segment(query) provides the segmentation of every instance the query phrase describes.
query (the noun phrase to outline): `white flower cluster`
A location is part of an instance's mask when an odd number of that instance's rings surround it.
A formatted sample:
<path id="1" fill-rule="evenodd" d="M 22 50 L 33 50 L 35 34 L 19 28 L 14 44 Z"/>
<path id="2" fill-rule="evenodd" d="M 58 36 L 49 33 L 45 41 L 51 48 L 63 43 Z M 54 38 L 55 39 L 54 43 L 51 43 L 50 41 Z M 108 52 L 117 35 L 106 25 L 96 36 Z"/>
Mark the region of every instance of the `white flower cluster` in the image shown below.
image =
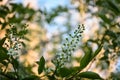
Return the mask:
<path id="1" fill-rule="evenodd" d="M 85 31 L 84 25 L 79 25 L 77 29 L 74 31 L 73 35 L 71 34 L 69 34 L 69 38 L 66 38 L 66 42 L 62 45 L 62 47 L 61 51 L 57 53 L 55 59 L 54 58 L 53 62 L 56 66 L 63 67 L 66 63 L 71 61 L 71 57 L 73 52 L 76 50 L 79 45 L 81 34 L 82 32 L 83 34 L 84 29 Z"/>
<path id="2" fill-rule="evenodd" d="M 11 25 L 10 24 L 10 29 L 8 29 L 6 36 L 7 38 L 4 44 L 4 46 L 8 51 L 8 53 L 6 54 L 17 57 L 21 54 L 21 50 L 23 46 L 22 45 L 23 41 L 22 43 L 22 39 L 21 36 L 17 36 L 17 28 L 15 26 Z"/>
<path id="3" fill-rule="evenodd" d="M 19 38 L 14 36 L 13 34 L 10 34 L 10 37 L 8 43 L 9 41 L 9 46 L 8 53 L 6 54 L 14 56 L 19 56 L 20 54 L 20 52 L 22 48 L 22 43 Z"/>

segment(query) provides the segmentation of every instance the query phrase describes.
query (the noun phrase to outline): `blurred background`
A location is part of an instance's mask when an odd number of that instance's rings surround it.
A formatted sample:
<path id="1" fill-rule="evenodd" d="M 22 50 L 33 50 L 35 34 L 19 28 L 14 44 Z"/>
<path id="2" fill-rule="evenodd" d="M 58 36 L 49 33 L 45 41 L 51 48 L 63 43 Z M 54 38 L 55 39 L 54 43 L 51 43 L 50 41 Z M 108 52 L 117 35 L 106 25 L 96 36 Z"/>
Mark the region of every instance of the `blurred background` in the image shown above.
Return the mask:
<path id="1" fill-rule="evenodd" d="M 1 27 L 0 34 L 0 38 L 3 38 L 5 35 L 5 30 L 7 27 L 9 22 L 10 23 L 15 23 L 19 26 L 25 24 L 25 23 L 29 25 L 28 30 L 30 31 L 29 32 L 26 36 L 26 42 L 25 40 L 26 47 L 22 51 L 22 55 L 20 56 L 20 60 L 29 72 L 30 72 L 34 73 L 38 75 L 37 71 L 37 67 L 39 67 L 34 63 L 39 60 L 41 56 L 44 56 L 47 63 L 46 67 L 47 66 L 51 67 L 54 65 L 50 62 L 54 57 L 54 56 L 60 48 L 61 44 L 63 43 L 65 39 L 68 35 L 70 33 L 80 24 L 84 24 L 85 26 L 85 30 L 82 36 L 80 44 L 79 49 L 74 52 L 73 55 L 73 59 L 70 65 L 75 66 L 79 66 L 79 61 L 84 54 L 87 53 L 91 53 L 91 54 L 97 49 L 99 44 L 103 42 L 103 48 L 92 64 L 88 70 L 96 72 L 102 76 L 103 78 L 107 79 L 113 77 L 111 78 L 117 77 L 115 78 L 120 79 L 120 62 L 119 64 L 120 57 L 119 59 L 120 53 L 120 0 L 0 0 L 0 29 Z"/>

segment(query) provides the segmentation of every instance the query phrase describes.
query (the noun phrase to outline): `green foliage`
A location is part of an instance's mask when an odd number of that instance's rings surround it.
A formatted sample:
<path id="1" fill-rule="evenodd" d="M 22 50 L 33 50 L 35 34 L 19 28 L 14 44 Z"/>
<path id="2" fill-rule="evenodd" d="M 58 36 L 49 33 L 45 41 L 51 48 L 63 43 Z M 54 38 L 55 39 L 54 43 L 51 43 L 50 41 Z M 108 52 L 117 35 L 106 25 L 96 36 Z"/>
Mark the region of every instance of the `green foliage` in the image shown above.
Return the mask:
<path id="1" fill-rule="evenodd" d="M 79 68 L 80 67 L 73 67 L 69 68 L 63 67 L 65 68 L 60 68 L 58 71 L 57 76 L 60 76 L 64 78 L 64 77 L 68 77 L 74 74 Z"/>
<path id="2" fill-rule="evenodd" d="M 1 55 L 0 61 L 2 61 L 6 59 L 8 59 L 8 55 L 7 54 L 6 55 L 7 51 L 5 48 L 1 47 L 0 48 L 0 57 Z"/>
<path id="3" fill-rule="evenodd" d="M 44 12 L 45 17 L 46 15 L 46 22 L 51 23 L 52 23 L 55 17 L 59 15 L 61 14 L 59 13 L 66 12 L 68 11 L 67 7 L 59 6 L 56 8 L 52 9 L 51 13 L 50 11 L 49 13 L 46 9 Z"/>
<path id="4" fill-rule="evenodd" d="M 37 62 L 39 66 L 38 68 L 38 72 L 40 75 L 43 71 L 45 66 L 45 60 L 43 56 L 41 57 L 39 62 Z"/>
<path id="5" fill-rule="evenodd" d="M 69 34 L 69 36 L 70 37 L 66 38 L 66 42 L 65 43 L 64 42 L 61 50 L 62 54 L 60 55 L 61 54 L 56 54 L 57 56 L 53 61 L 53 62 L 55 66 L 55 70 L 50 71 L 46 76 L 47 77 L 50 79 L 56 79 L 62 77 L 60 78 L 72 79 L 77 77 L 78 76 L 76 75 L 81 75 L 81 77 L 85 77 L 82 72 L 79 74 L 79 72 L 83 70 L 89 63 L 92 59 L 92 56 L 91 51 L 87 50 L 84 56 L 81 60 L 80 63 L 80 67 L 76 67 L 66 68 L 65 65 L 66 64 L 71 61 L 72 57 L 72 53 L 77 49 L 77 47 L 79 44 L 80 39 L 81 35 L 85 29 L 84 26 L 85 25 L 79 25 L 77 29 L 72 33 L 74 34 Z M 16 25 L 9 25 L 11 26 L 10 29 L 8 29 L 6 30 L 7 34 L 6 32 L 6 37 L 4 37 L 4 38 L 0 40 L 1 45 L 7 45 L 7 47 L 5 47 L 5 48 L 1 46 L 1 52 L 4 52 L 2 53 L 1 54 L 2 57 L 1 60 L 0 64 L 1 63 L 7 67 L 9 65 L 7 64 L 12 64 L 14 71 L 11 72 L 11 74 L 5 74 L 3 75 L 7 75 L 7 77 L 8 79 L 10 75 L 10 78 L 21 80 L 25 80 L 26 79 L 31 80 L 29 79 L 39 80 L 39 77 L 34 75 L 31 75 L 31 74 L 28 76 L 20 77 L 22 76 L 19 71 L 19 70 L 21 66 L 18 64 L 20 64 L 18 60 L 17 59 L 20 55 L 17 54 L 20 54 L 19 52 L 15 53 L 16 49 L 18 49 L 20 50 L 20 48 L 15 46 L 20 43 L 22 42 L 18 40 L 22 39 L 20 38 L 24 39 L 24 35 L 28 32 L 26 28 L 28 27 L 24 26 L 20 29 L 18 31 L 18 27 L 17 29 Z M 45 68 L 45 60 L 43 56 L 42 56 L 38 62 L 36 63 L 39 65 L 38 70 L 38 74 L 41 74 Z M 88 75 L 94 75 L 97 77 L 92 77 L 94 78 L 98 78 L 98 75 L 95 75 L 97 74 L 91 72 L 91 74 L 88 73 Z M 96 55 L 98 54 L 101 49 L 101 48 L 99 49 L 98 47 L 98 52 L 97 50 Z M 9 40 L 7 44 L 5 41 L 6 39 Z M 1 71 L 2 75 L 1 73 L 2 76 L 4 72 L 5 71 Z M 3 61 L 6 60 L 7 60 L 7 62 Z M 15 54 L 13 54 L 14 52 Z M 15 55 L 19 55 L 17 56 Z M 56 60 L 56 64 L 55 62 Z M 89 78 L 88 76 L 87 78 Z M 4 54 L 6 55 L 3 55 Z M 85 73 L 87 75 L 86 73 L 88 72 Z M 53 74 L 50 74 L 51 73 Z"/>
<path id="6" fill-rule="evenodd" d="M 33 21 L 33 17 L 34 18 L 36 13 L 39 12 L 41 13 L 40 10 L 36 11 L 32 9 L 29 8 L 29 5 L 25 7 L 24 8 L 22 4 L 8 3 L 10 7 L 6 5 L 4 5 L 0 6 L 0 18 L 4 21 L 0 20 L 1 30 L 6 30 L 6 36 L 1 39 L 0 40 L 0 79 L 5 80 L 37 80 L 44 79 L 55 80 L 59 79 L 72 80 L 82 79 L 86 78 L 91 79 L 97 79 L 104 80 L 96 73 L 91 71 L 87 71 L 86 68 L 89 64 L 91 61 L 91 65 L 95 59 L 102 49 L 105 51 L 100 59 L 100 61 L 104 61 L 109 66 L 110 64 L 109 55 L 115 53 L 118 57 L 120 54 L 120 25 L 118 21 L 117 23 L 117 18 L 119 18 L 120 14 L 120 1 L 118 0 L 97 0 L 94 2 L 94 6 L 95 4 L 99 10 L 99 12 L 96 12 L 92 15 L 97 16 L 101 19 L 100 22 L 101 30 L 103 30 L 103 32 L 99 31 L 97 31 L 97 38 L 93 39 L 90 39 L 82 45 L 82 49 L 84 53 L 84 56 L 80 58 L 79 65 L 81 65 L 76 67 L 72 66 L 68 67 L 67 65 L 71 63 L 73 59 L 72 55 L 74 51 L 80 47 L 80 39 L 83 32 L 85 30 L 84 25 L 79 25 L 75 30 L 73 33 L 69 34 L 62 46 L 60 50 L 55 56 L 53 60 L 51 62 L 53 63 L 54 67 L 54 68 L 47 67 L 47 62 L 44 58 L 43 55 L 37 63 L 38 65 L 38 76 L 31 72 L 29 72 L 25 71 L 29 68 L 26 68 L 22 65 L 18 59 L 21 54 L 20 50 L 24 48 L 25 43 L 22 40 L 28 39 L 24 36 L 28 33 L 27 25 L 24 24 L 24 23 Z M 46 22 L 51 23 L 55 17 L 59 15 L 62 12 L 68 12 L 68 8 L 59 6 L 50 13 L 46 11 L 42 12 L 46 17 Z M 90 44 L 88 44 L 89 42 L 97 45 L 97 48 L 94 52 Z M 87 5 L 91 5 L 91 1 L 89 0 L 85 0 Z M 114 76 L 110 76 L 115 79 L 119 79 L 120 78 L 115 75 Z M 8 71 L 9 64 L 13 67 L 9 70 Z M 6 17 L 10 14 L 14 14 L 13 15 L 12 17 Z M 6 28 L 9 24 L 10 28 Z M 103 63 L 102 63 L 98 66 L 102 66 Z M 23 46 L 21 49 L 21 45 L 23 45 Z M 115 56 L 111 57 L 114 58 L 114 57 Z M 101 36 L 102 33 L 102 38 Z"/>
<path id="7" fill-rule="evenodd" d="M 97 73 L 89 71 L 85 71 L 87 72 L 81 72 L 78 76 L 83 78 L 96 79 L 103 80 Z"/>
<path id="8" fill-rule="evenodd" d="M 100 0 L 94 1 L 86 0 L 86 3 L 89 5 L 93 7 L 96 6 L 94 7 L 98 8 L 98 11 L 97 11 L 93 13 L 92 12 L 93 16 L 96 16 L 100 18 L 99 25 L 100 23 L 100 29 L 102 30 L 98 30 L 97 33 L 97 38 L 95 39 L 90 38 L 92 39 L 88 40 L 87 44 L 89 42 L 96 44 L 97 44 L 98 47 L 95 53 L 97 53 L 96 56 L 99 52 L 100 49 L 101 51 L 101 47 L 105 50 L 103 55 L 100 59 L 100 61 L 99 68 L 101 65 L 102 70 L 107 69 L 108 69 L 108 73 L 109 71 L 109 67 L 111 63 L 110 63 L 113 59 L 113 62 L 115 62 L 114 60 L 117 60 L 119 57 L 120 52 L 119 41 L 119 36 L 118 34 L 120 33 L 119 29 L 120 29 L 119 19 L 120 13 L 120 0 Z M 108 65 L 106 67 L 108 68 L 103 68 L 103 65 L 106 64 Z M 93 4 L 95 5 L 91 5 L 91 2 L 95 3 Z M 115 56 L 110 57 L 108 56 L 113 55 Z M 102 36 L 102 38 L 98 38 L 100 37 L 101 34 Z M 115 76 L 115 75 L 110 78 L 113 79 L 111 78 Z M 116 78 L 117 79 L 118 79 L 117 75 Z M 115 57 L 116 56 L 118 57 Z"/>
<path id="9" fill-rule="evenodd" d="M 0 41 L 0 47 L 1 45 L 1 48 L 4 43 L 6 39 L 6 37 L 5 37 L 1 40 Z"/>
<path id="10" fill-rule="evenodd" d="M 92 58 L 91 53 L 85 53 L 84 57 L 81 59 L 80 64 L 80 70 L 84 69 L 89 63 L 90 62 Z"/>
<path id="11" fill-rule="evenodd" d="M 31 22 L 35 21 L 33 20 L 36 16 L 34 15 L 38 12 L 41 13 L 41 11 L 37 10 L 39 11 L 37 11 L 33 9 L 29 8 L 29 5 L 25 7 L 21 4 L 11 3 L 8 1 L 8 5 L 0 5 L 0 18 L 4 20 L 2 22 L 0 19 L 0 25 L 2 25 L 1 29 L 5 29 L 8 24 L 10 24 L 14 23 L 19 24 L 16 26 L 19 26 L 20 28 L 20 26 L 25 24 L 27 22 Z M 12 14 L 11 15 L 11 16 L 8 15 Z"/>
<path id="12" fill-rule="evenodd" d="M 17 29 L 16 25 L 10 25 L 10 29 L 9 27 L 6 31 L 6 33 L 5 37 L 0 40 L 0 62 L 3 66 L 1 67 L 0 72 L 1 74 L 0 75 L 5 76 L 3 77 L 10 78 L 7 80 L 11 79 L 14 80 L 18 79 L 18 80 L 22 79 L 19 77 L 22 75 L 19 75 L 19 69 L 20 67 L 19 62 L 17 58 L 18 58 L 20 54 L 19 50 L 20 51 L 22 47 L 22 44 L 19 44 L 22 42 L 19 40 L 24 39 L 24 37 L 26 33 L 21 34 L 23 35 L 18 34 L 22 31 L 27 31 L 26 28 L 26 26 L 24 26 L 20 29 L 18 31 L 18 27 Z M 9 64 L 11 64 L 14 70 L 15 71 L 7 72 L 7 68 Z M 3 69 L 4 68 L 6 69 Z"/>

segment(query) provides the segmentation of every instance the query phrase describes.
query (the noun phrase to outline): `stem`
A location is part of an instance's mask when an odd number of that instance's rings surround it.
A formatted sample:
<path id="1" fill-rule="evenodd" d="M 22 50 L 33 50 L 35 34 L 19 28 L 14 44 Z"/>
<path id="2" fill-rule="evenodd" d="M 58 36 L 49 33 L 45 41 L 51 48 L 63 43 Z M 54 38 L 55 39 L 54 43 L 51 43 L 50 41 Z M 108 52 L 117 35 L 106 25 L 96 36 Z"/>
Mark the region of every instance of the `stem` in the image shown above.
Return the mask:
<path id="1" fill-rule="evenodd" d="M 77 73 L 78 74 L 83 70 L 80 70 L 78 71 L 70 77 L 65 80 L 72 80 L 76 75 L 77 77 Z"/>
<path id="2" fill-rule="evenodd" d="M 53 78 L 59 68 L 60 66 L 61 68 L 62 64 L 60 65 L 58 61 L 58 64 L 55 69 L 54 73 L 52 75 Z"/>
<path id="3" fill-rule="evenodd" d="M 15 69 L 15 65 L 11 60 L 10 62 L 12 65 L 15 72 L 15 74 L 18 80 L 19 80 L 19 76 L 16 68 Z M 14 59 L 13 56 L 11 56 L 12 60 Z"/>
<path id="4" fill-rule="evenodd" d="M 16 74 L 18 80 L 19 80 L 19 76 L 17 72 L 17 70 L 13 64 L 13 68 Z"/>
<path id="5" fill-rule="evenodd" d="M 57 65 L 53 74 L 52 75 L 53 78 L 56 73 L 58 68 L 58 65 Z"/>

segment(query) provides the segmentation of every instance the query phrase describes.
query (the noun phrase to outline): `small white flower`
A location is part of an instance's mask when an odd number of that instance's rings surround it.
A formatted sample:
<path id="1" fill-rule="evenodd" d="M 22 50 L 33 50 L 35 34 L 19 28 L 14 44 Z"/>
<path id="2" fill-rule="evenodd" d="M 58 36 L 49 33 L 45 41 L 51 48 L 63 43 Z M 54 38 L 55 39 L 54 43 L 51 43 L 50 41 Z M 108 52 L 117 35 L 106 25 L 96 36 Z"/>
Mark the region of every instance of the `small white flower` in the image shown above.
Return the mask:
<path id="1" fill-rule="evenodd" d="M 16 43 L 15 47 L 18 49 L 21 49 L 22 48 L 22 44 L 20 43 Z"/>
<path id="2" fill-rule="evenodd" d="M 15 50 L 11 48 L 9 49 L 7 54 L 12 55 L 12 54 L 14 51 Z"/>

